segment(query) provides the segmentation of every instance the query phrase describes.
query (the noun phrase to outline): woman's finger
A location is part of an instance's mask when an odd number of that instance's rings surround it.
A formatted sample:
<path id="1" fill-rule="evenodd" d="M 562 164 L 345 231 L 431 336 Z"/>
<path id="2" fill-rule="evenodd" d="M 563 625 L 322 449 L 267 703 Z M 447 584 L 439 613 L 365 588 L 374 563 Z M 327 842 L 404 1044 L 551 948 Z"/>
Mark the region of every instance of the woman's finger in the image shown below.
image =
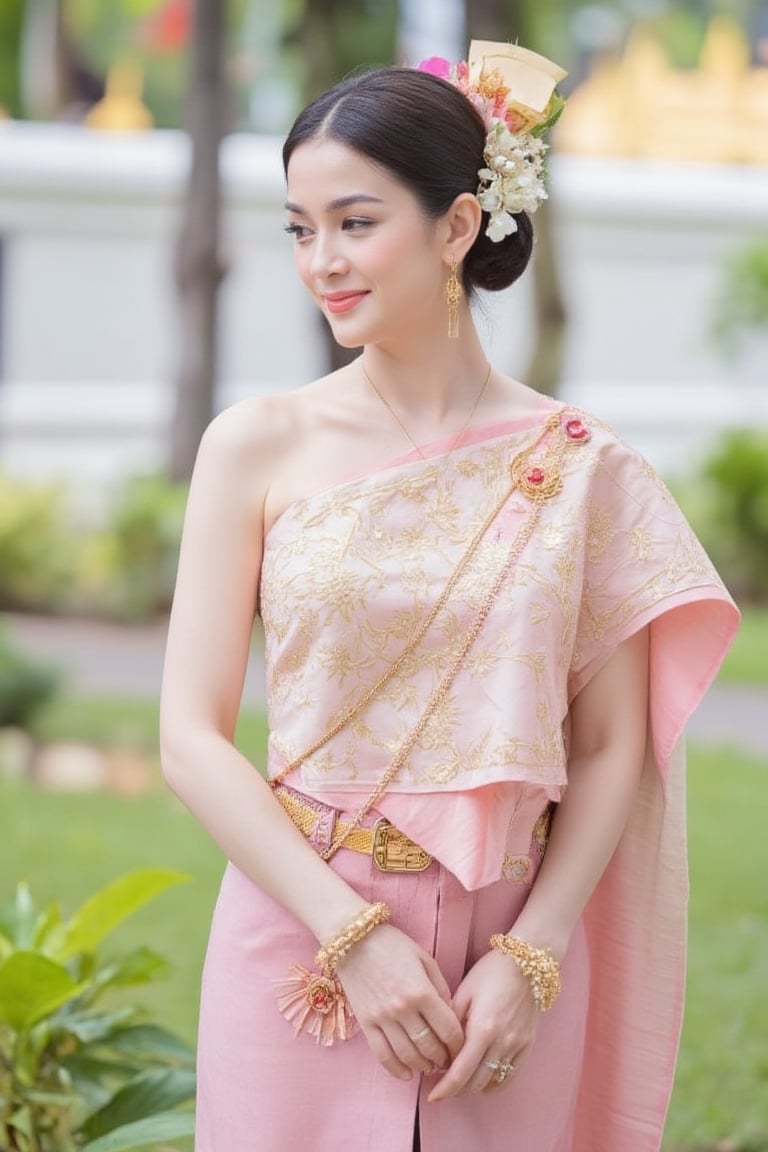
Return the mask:
<path id="1" fill-rule="evenodd" d="M 421 1074 L 431 1071 L 434 1065 L 434 1061 L 422 1053 L 410 1039 L 405 1030 L 399 1024 L 394 1023 L 382 1026 L 383 1033 L 394 1055 L 401 1064 Z"/>
<path id="2" fill-rule="evenodd" d="M 429 1002 L 420 1008 L 425 1021 L 430 1027 L 431 1031 L 438 1041 L 447 1050 L 440 1062 L 443 1065 L 455 1058 L 460 1051 L 464 1042 L 464 1033 L 461 1025 L 450 1003 L 441 998 L 432 997 Z M 423 1049 L 423 1043 L 419 1041 L 419 1047 Z"/>
<path id="3" fill-rule="evenodd" d="M 403 1027 L 409 1040 L 418 1051 L 421 1056 L 425 1058 L 430 1068 L 437 1068 L 446 1069 L 450 1061 L 450 1054 L 448 1048 L 440 1039 L 432 1027 L 422 1016 L 408 1023 Z"/>
<path id="4" fill-rule="evenodd" d="M 448 1071 L 439 1081 L 428 1097 L 428 1102 L 435 1102 L 455 1096 L 466 1090 L 473 1077 L 478 1070 L 487 1048 L 486 1040 L 468 1039 L 464 1046 L 452 1062 Z"/>
<path id="5" fill-rule="evenodd" d="M 452 1006 L 452 997 L 450 988 L 441 969 L 435 959 L 428 954 L 425 954 L 422 962 L 429 978 L 442 1000 Z"/>
<path id="6" fill-rule="evenodd" d="M 383 1029 L 376 1027 L 365 1029 L 365 1034 L 371 1051 L 375 1058 L 390 1075 L 400 1080 L 411 1080 L 413 1073 L 412 1068 L 398 1058 Z"/>

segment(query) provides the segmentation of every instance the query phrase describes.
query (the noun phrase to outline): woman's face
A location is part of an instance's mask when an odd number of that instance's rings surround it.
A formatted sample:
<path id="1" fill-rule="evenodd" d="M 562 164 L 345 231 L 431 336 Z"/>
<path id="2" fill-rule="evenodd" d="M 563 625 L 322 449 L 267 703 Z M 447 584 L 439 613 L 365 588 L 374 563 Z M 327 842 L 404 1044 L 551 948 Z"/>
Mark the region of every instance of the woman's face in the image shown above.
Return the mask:
<path id="1" fill-rule="evenodd" d="M 445 270 L 434 223 L 427 220 L 416 198 L 399 181 L 358 153 L 337 141 L 324 139 L 305 142 L 295 150 L 288 165 L 288 231 L 295 236 L 295 256 L 300 277 L 331 326 L 337 342 L 346 347 L 390 342 L 429 330 L 431 313 L 443 323 Z"/>

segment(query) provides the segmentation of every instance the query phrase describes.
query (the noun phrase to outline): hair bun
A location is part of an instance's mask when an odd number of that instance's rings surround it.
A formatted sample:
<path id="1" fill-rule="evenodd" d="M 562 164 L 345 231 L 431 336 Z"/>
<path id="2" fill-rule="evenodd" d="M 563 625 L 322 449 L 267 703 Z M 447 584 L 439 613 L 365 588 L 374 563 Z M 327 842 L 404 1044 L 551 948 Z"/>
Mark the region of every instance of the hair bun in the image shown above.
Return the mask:
<path id="1" fill-rule="evenodd" d="M 465 257 L 463 267 L 463 277 L 465 286 L 470 293 L 475 288 L 494 292 L 503 290 L 515 282 L 525 270 L 531 257 L 533 246 L 533 229 L 531 219 L 526 212 L 515 214 L 518 230 L 497 243 L 486 237 L 487 213 L 483 213 L 483 223 L 475 241 Z"/>

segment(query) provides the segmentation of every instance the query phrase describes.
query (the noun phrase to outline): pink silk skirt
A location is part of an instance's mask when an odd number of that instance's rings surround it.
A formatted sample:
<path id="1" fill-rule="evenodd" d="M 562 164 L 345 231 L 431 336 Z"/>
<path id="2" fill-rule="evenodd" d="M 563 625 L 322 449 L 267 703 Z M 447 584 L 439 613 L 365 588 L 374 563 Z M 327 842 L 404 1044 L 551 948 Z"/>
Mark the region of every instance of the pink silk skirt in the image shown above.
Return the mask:
<path id="1" fill-rule="evenodd" d="M 199 1037 L 196 1152 L 395 1152 L 411 1152 L 417 1109 L 422 1152 L 571 1152 L 585 1028 L 589 972 L 584 933 L 577 929 L 562 967 L 564 991 L 551 1011 L 541 1016 L 535 1045 L 521 1069 L 504 1088 L 488 1094 L 468 1094 L 437 1104 L 425 1103 L 434 1079 L 415 1076 L 408 1083 L 394 1079 L 375 1060 L 362 1033 L 326 1049 L 306 1035 L 296 1035 L 277 1009 L 274 987 L 295 961 L 311 968 L 318 944 L 304 926 L 230 864 L 226 870 L 214 915 L 203 977 Z M 453 875 L 436 861 L 422 873 L 381 873 L 369 857 L 342 848 L 330 863 L 366 900 L 385 900 L 392 908 L 392 921 L 436 958 L 452 990 L 487 948 L 490 934 L 510 929 L 529 892 L 529 885 L 504 880 L 468 893 Z"/>

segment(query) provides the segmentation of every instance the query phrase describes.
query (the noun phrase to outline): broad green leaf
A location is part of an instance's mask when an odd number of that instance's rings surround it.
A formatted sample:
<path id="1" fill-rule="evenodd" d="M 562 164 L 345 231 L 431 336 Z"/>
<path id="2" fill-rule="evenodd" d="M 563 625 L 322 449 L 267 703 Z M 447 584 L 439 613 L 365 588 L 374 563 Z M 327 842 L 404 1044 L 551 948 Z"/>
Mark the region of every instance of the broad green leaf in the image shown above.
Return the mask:
<path id="1" fill-rule="evenodd" d="M 37 918 L 37 910 L 32 899 L 29 887 L 26 882 L 20 882 L 17 886 L 14 903 L 6 912 L 4 916 L 4 922 L 7 933 L 16 949 L 27 949 L 32 945 L 35 925 Z"/>
<path id="2" fill-rule="evenodd" d="M 128 1080 L 137 1074 L 142 1067 L 138 1062 L 127 1059 L 122 1061 L 110 1059 L 107 1055 L 92 1056 L 88 1053 L 78 1052 L 62 1057 L 61 1064 L 82 1092 L 86 1084 L 94 1086 L 101 1092 L 98 1104 L 93 1103 L 92 1110 L 102 1107 L 113 1094 L 114 1087 L 109 1091 L 101 1090 L 102 1081 L 109 1080 L 114 1085 L 115 1079 Z"/>
<path id="3" fill-rule="evenodd" d="M 81 1126 L 82 1135 L 92 1139 L 138 1120 L 167 1111 L 179 1104 L 195 1097 L 195 1075 L 191 1070 L 165 1069 L 139 1073 L 132 1081 L 120 1088 L 105 1106 L 89 1116 Z"/>
<path id="4" fill-rule="evenodd" d="M 40 1089 L 25 1089 L 24 1095 L 27 1100 L 33 1103 L 51 1105 L 64 1109 L 71 1108 L 78 1102 L 76 1096 L 71 1093 L 48 1091 Z"/>
<path id="5" fill-rule="evenodd" d="M 56 937 L 61 931 L 62 920 L 60 906 L 55 902 L 48 905 L 44 912 L 38 916 L 32 944 L 35 949 L 45 952 L 55 950 Z"/>
<path id="6" fill-rule="evenodd" d="M 109 1043 L 110 1049 L 131 1056 L 142 1058 L 152 1057 L 158 1060 L 178 1063 L 189 1066 L 195 1066 L 195 1050 L 174 1034 L 159 1026 L 147 1024 L 123 1029 L 115 1033 Z"/>
<path id="7" fill-rule="evenodd" d="M 14 953 L 0 965 L 0 1018 L 17 1031 L 22 1031 L 53 1012 L 82 991 L 82 985 L 77 984 L 63 967 L 49 959 L 33 952 L 19 951 Z"/>
<path id="8" fill-rule="evenodd" d="M 82 1147 L 81 1152 L 126 1152 L 194 1135 L 194 1113 L 185 1113 L 165 1112 L 118 1128 Z"/>
<path id="9" fill-rule="evenodd" d="M 104 967 L 94 976 L 94 983 L 100 995 L 108 988 L 132 986 L 148 983 L 167 976 L 171 970 L 171 966 L 163 956 L 148 947 L 141 946 L 112 964 Z"/>
<path id="10" fill-rule="evenodd" d="M 60 1066 L 70 1078 L 74 1091 L 78 1093 L 84 1109 L 84 1114 L 94 1112 L 105 1105 L 114 1093 L 115 1083 L 125 1082 L 137 1073 L 137 1068 L 127 1068 L 124 1073 L 120 1067 L 104 1061 L 105 1068 L 100 1067 L 101 1063 L 77 1052 L 62 1058 Z"/>
<path id="11" fill-rule="evenodd" d="M 141 869 L 123 875 L 88 899 L 66 925 L 65 936 L 56 958 L 66 959 L 80 952 L 91 952 L 122 922 L 155 897 L 170 887 L 188 881 L 188 876 L 175 870 L 157 869 Z"/>
<path id="12" fill-rule="evenodd" d="M 26 1137 L 31 1140 L 33 1133 L 31 1110 L 26 1105 L 19 1109 L 9 1118 L 8 1122 L 9 1126 L 15 1129 Z"/>
<path id="13" fill-rule="evenodd" d="M 87 1044 L 98 1044 L 109 1042 L 115 1032 L 129 1023 L 135 1015 L 135 1010 L 129 1006 L 109 1013 L 94 1011 L 70 1012 L 65 1011 L 57 1015 L 51 1024 L 60 1036 L 72 1036 L 81 1042 Z"/>

